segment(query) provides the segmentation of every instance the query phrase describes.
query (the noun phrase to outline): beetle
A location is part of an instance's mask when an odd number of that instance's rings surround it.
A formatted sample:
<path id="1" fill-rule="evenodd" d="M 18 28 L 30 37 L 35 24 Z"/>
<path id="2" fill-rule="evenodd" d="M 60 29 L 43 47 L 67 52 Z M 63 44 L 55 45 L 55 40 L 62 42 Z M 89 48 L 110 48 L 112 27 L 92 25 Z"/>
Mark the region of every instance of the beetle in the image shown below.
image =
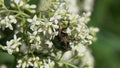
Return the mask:
<path id="1" fill-rule="evenodd" d="M 70 23 L 70 20 L 68 20 L 67 26 L 63 28 L 62 28 L 60 24 L 58 24 L 59 26 L 58 32 L 59 32 L 57 36 L 55 36 L 55 37 L 52 41 L 54 46 L 58 49 L 62 50 L 63 51 L 67 51 L 71 49 L 70 45 L 69 44 L 69 38 L 67 37 L 69 37 L 67 33 L 64 32 L 64 30 L 65 30 L 69 27 Z"/>

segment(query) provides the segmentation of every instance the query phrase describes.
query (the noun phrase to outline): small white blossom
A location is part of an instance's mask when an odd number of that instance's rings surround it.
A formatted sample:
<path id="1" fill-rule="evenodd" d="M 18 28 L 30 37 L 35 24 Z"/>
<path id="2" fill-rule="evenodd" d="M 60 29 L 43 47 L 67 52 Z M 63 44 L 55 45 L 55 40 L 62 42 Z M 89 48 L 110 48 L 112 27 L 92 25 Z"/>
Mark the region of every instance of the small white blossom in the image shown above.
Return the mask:
<path id="1" fill-rule="evenodd" d="M 25 60 L 22 64 L 22 68 L 25 68 L 27 64 Z"/>
<path id="2" fill-rule="evenodd" d="M 83 56 L 85 51 L 86 51 L 86 47 L 80 44 L 79 43 L 77 47 L 76 45 L 76 50 L 78 51 L 78 55 L 81 56 Z"/>
<path id="3" fill-rule="evenodd" d="M 48 40 L 44 43 L 47 44 L 49 48 L 51 48 L 53 44 L 51 41 Z"/>
<path id="4" fill-rule="evenodd" d="M 15 52 L 18 52 L 19 50 L 18 46 L 19 47 L 22 43 L 20 42 L 21 38 L 17 38 L 17 36 L 15 34 L 14 37 L 12 40 L 6 42 L 6 45 L 8 46 L 4 46 L 3 49 L 8 51 L 9 54 L 11 54 Z"/>
<path id="5" fill-rule="evenodd" d="M 14 0 L 14 1 L 17 5 L 20 1 L 21 0 Z"/>
<path id="6" fill-rule="evenodd" d="M 5 28 L 10 28 L 8 29 L 13 30 L 12 22 L 14 24 L 18 23 L 17 22 L 17 21 L 13 15 L 8 15 L 10 16 L 7 16 L 0 20 L 0 29 L 1 27 L 4 31 Z"/>
<path id="7" fill-rule="evenodd" d="M 0 68 L 6 68 L 8 67 L 4 64 L 2 64 L 1 63 Z"/>
<path id="8" fill-rule="evenodd" d="M 30 5 L 30 8 L 36 8 L 36 5 Z"/>

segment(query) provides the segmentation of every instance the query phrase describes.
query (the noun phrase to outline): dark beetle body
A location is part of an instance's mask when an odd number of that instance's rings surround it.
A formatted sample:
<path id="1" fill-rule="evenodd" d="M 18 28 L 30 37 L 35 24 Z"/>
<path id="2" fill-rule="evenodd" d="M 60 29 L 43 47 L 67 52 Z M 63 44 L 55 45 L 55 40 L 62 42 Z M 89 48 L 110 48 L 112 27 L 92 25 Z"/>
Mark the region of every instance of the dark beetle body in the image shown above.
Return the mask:
<path id="1" fill-rule="evenodd" d="M 63 28 L 60 27 L 59 30 L 59 34 L 56 36 L 55 36 L 54 40 L 52 40 L 53 43 L 56 48 L 62 50 L 63 51 L 67 51 L 71 49 L 70 44 L 69 46 L 68 34 L 63 31 L 66 30 L 69 25 L 69 21 L 67 27 Z M 59 26 L 60 26 L 60 25 L 59 24 Z"/>

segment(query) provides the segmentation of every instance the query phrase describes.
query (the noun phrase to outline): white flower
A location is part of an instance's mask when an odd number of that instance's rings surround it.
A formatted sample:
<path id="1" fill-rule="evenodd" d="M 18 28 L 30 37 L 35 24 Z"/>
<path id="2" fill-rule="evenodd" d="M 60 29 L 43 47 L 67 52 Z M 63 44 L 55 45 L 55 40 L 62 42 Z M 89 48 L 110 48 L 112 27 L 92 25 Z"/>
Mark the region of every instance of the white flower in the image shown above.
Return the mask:
<path id="1" fill-rule="evenodd" d="M 82 62 L 80 66 L 81 68 L 85 66 L 86 65 L 90 66 L 89 67 L 89 68 L 93 68 L 94 66 L 94 59 L 92 55 L 91 56 L 91 52 L 90 49 L 86 48 L 86 50 L 84 54 L 84 55 L 81 60 L 82 60 Z"/>
<path id="2" fill-rule="evenodd" d="M 22 64 L 22 68 L 25 68 L 27 64 L 25 60 Z"/>
<path id="3" fill-rule="evenodd" d="M 74 13 L 78 13 L 79 8 L 78 7 L 76 4 L 77 2 L 77 0 L 66 0 L 66 2 L 68 6 L 67 7 L 69 8 L 70 12 Z"/>
<path id="4" fill-rule="evenodd" d="M 67 32 L 70 36 L 71 35 L 71 31 L 73 31 L 69 28 L 66 29 L 66 34 Z"/>
<path id="5" fill-rule="evenodd" d="M 35 61 L 34 63 L 34 67 L 38 67 L 38 65 Z"/>
<path id="6" fill-rule="evenodd" d="M 9 15 L 10 22 L 16 24 L 17 22 L 17 21 L 13 15 Z"/>
<path id="7" fill-rule="evenodd" d="M 17 61 L 18 65 L 17 63 L 16 68 L 20 68 L 22 64 L 22 60 L 20 59 Z"/>
<path id="8" fill-rule="evenodd" d="M 0 68 L 6 68 L 8 67 L 4 64 L 2 64 L 1 66 L 0 64 Z"/>
<path id="9" fill-rule="evenodd" d="M 0 20 L 0 29 L 2 26 L 3 31 L 5 28 L 10 28 L 8 29 L 13 30 L 12 22 L 14 24 L 18 23 L 17 22 L 17 21 L 13 15 L 8 15 L 10 16 L 5 16 L 4 18 Z"/>
<path id="10" fill-rule="evenodd" d="M 68 51 L 64 53 L 61 59 L 63 62 L 67 62 L 68 61 L 69 62 L 73 55 L 74 55 L 72 51 Z"/>
<path id="11" fill-rule="evenodd" d="M 24 2 L 21 0 L 14 0 L 14 1 L 17 5 L 22 6 L 24 5 Z"/>
<path id="12" fill-rule="evenodd" d="M 42 24 L 41 23 L 41 22 L 37 20 L 37 15 L 34 15 L 33 19 L 27 19 L 27 20 L 30 24 L 30 29 L 33 31 L 37 31 L 38 29 L 38 25 Z"/>
<path id="13" fill-rule="evenodd" d="M 55 63 L 52 61 L 50 60 L 52 59 L 45 59 L 47 60 L 43 60 L 44 64 L 44 68 L 53 68 Z"/>
<path id="14" fill-rule="evenodd" d="M 8 54 L 12 54 L 13 53 L 13 49 L 8 48 L 10 49 L 8 49 L 7 47 Z"/>
<path id="15" fill-rule="evenodd" d="M 53 21 L 56 23 L 54 24 L 58 24 L 58 20 Z"/>
<path id="16" fill-rule="evenodd" d="M 94 1 L 93 3 L 94 0 L 85 0 L 84 3 L 84 7 L 83 7 L 85 11 L 90 12 L 93 10 L 93 5 Z"/>
<path id="17" fill-rule="evenodd" d="M 51 1 L 53 0 L 41 0 L 39 4 L 39 10 L 44 11 L 46 11 L 51 5 Z"/>
<path id="18" fill-rule="evenodd" d="M 33 18 L 34 19 L 27 19 L 28 22 L 33 23 L 35 24 L 37 20 L 37 16 L 35 14 Z"/>
<path id="19" fill-rule="evenodd" d="M 29 8 L 30 6 L 31 5 L 27 4 L 23 7 Z"/>
<path id="20" fill-rule="evenodd" d="M 35 31 L 34 30 L 33 35 L 37 35 L 37 33 L 39 32 Z"/>
<path id="21" fill-rule="evenodd" d="M 78 51 L 78 55 L 81 56 L 83 56 L 85 51 L 86 51 L 86 47 L 84 45 L 80 44 L 77 45 L 79 46 L 75 46 L 77 51 Z"/>
<path id="22" fill-rule="evenodd" d="M 50 21 L 53 21 L 54 19 L 54 17 L 52 17 L 51 16 Z"/>
<path id="23" fill-rule="evenodd" d="M 7 41 L 7 46 L 8 46 L 14 49 L 15 48 L 19 45 L 21 45 L 21 42 L 18 42 L 22 39 L 21 38 L 17 38 L 16 34 L 15 36 L 14 34 L 14 39 L 9 41 Z"/>
<path id="24" fill-rule="evenodd" d="M 14 0 L 14 1 L 17 5 L 20 1 L 21 0 Z"/>
<path id="25" fill-rule="evenodd" d="M 18 60 L 18 63 L 22 63 L 22 60 Z"/>
<path id="26" fill-rule="evenodd" d="M 14 34 L 14 38 L 9 41 L 6 42 L 6 45 L 8 46 L 4 46 L 3 49 L 8 51 L 9 54 L 11 54 L 15 52 L 18 52 L 19 50 L 18 46 L 19 47 L 22 43 L 20 42 L 21 38 L 17 38 L 16 34 L 15 36 Z"/>
<path id="27" fill-rule="evenodd" d="M 49 48 L 51 48 L 53 44 L 51 41 L 47 40 L 46 40 L 45 44 L 47 44 Z"/>
<path id="28" fill-rule="evenodd" d="M 38 6 L 34 5 L 30 5 L 30 8 L 36 8 Z"/>
<path id="29" fill-rule="evenodd" d="M 52 29 L 50 28 L 48 28 L 48 33 L 51 34 L 52 34 Z"/>

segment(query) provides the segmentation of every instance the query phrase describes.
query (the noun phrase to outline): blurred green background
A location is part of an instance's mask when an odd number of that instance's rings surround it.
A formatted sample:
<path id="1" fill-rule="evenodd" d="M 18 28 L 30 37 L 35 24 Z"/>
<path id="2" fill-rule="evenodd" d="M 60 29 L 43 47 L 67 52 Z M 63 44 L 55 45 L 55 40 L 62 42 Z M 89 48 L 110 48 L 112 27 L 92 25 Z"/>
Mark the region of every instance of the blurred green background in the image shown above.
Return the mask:
<path id="1" fill-rule="evenodd" d="M 89 26 L 95 26 L 100 28 L 100 32 L 97 35 L 98 40 L 91 45 L 90 48 L 92 49 L 92 53 L 95 59 L 95 68 L 120 68 L 120 0 L 95 0 L 94 8 L 91 18 L 91 22 L 90 20 Z M 6 56 L 8 58 L 6 59 L 0 58 L 0 61 L 3 63 L 3 62 L 7 61 L 7 63 L 5 63 L 12 67 L 11 65 L 12 65 L 15 63 L 11 60 L 15 60 L 14 57 L 9 55 L 5 53 L 1 53 L 0 51 L 0 55 L 0 57 L 2 57 Z M 32 0 L 34 2 L 38 0 Z M 5 54 L 3 55 L 1 55 L 1 54 Z"/>
<path id="2" fill-rule="evenodd" d="M 95 59 L 95 68 L 120 68 L 120 0 L 95 0 L 95 3 L 93 13 L 91 17 L 91 21 L 90 21 L 89 25 L 96 26 L 100 28 L 100 32 L 97 35 L 98 40 L 95 42 L 94 42 L 92 46 L 89 47 L 92 49 L 92 52 Z"/>

